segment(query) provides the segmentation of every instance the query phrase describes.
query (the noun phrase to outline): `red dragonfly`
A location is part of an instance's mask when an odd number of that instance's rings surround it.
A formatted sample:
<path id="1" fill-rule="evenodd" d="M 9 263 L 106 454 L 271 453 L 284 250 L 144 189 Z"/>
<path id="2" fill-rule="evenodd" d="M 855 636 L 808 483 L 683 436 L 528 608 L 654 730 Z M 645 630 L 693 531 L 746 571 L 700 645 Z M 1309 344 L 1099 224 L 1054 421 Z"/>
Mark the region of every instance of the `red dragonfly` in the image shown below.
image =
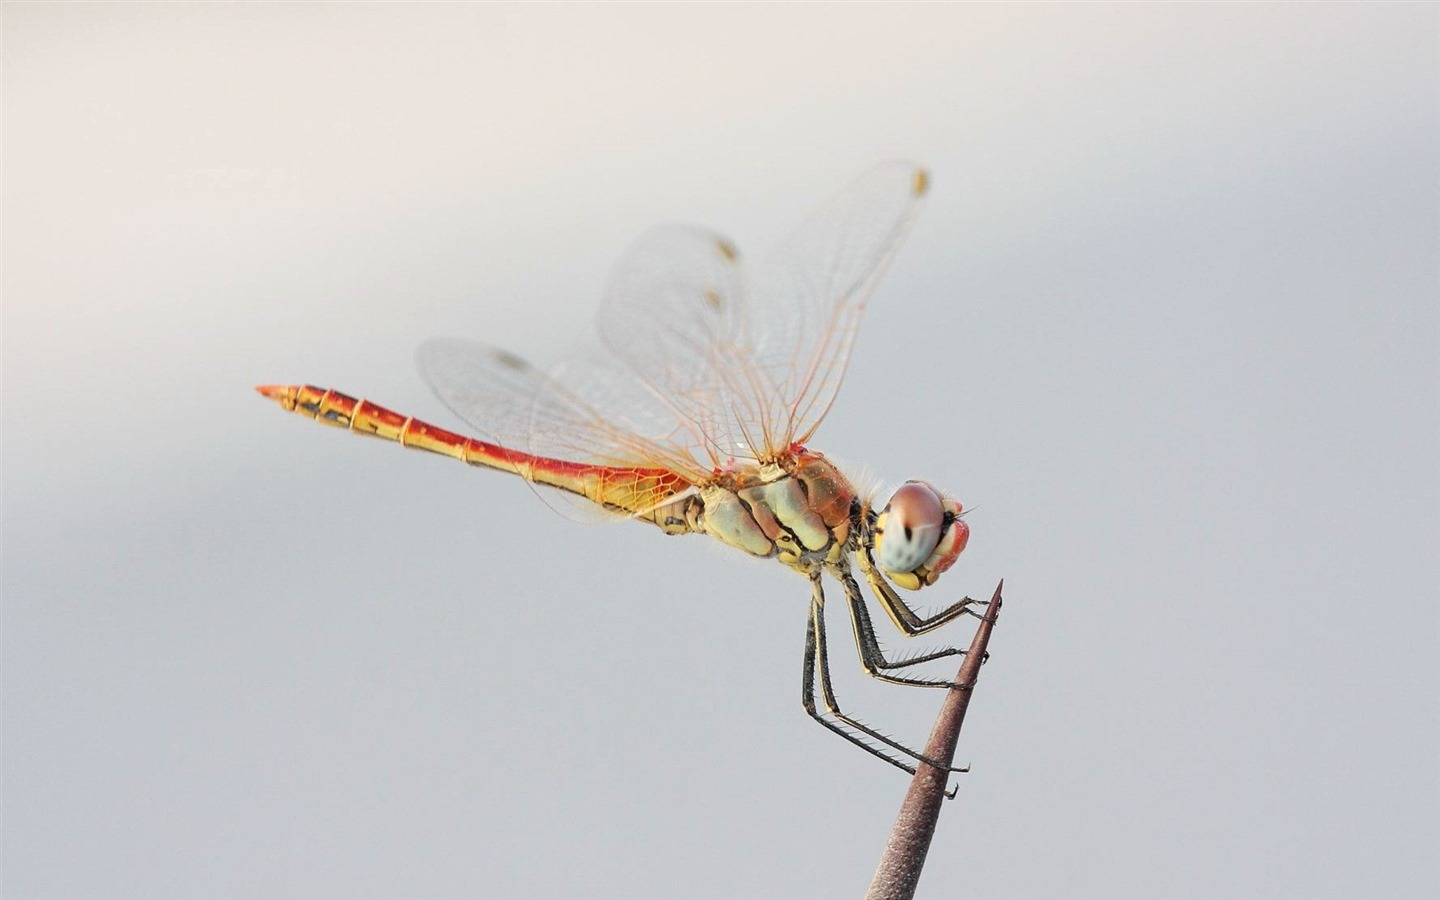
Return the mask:
<path id="1" fill-rule="evenodd" d="M 944 768 L 841 710 L 830 681 L 824 618 L 823 576 L 831 575 L 844 591 L 864 672 L 889 683 L 946 688 L 953 684 L 905 673 L 913 665 L 964 653 L 953 646 L 893 661 L 883 654 L 852 562 L 896 627 L 908 637 L 925 633 L 974 610 L 968 597 L 926 617 L 914 611 L 894 589 L 918 590 L 934 583 L 965 548 L 969 534 L 960 504 L 923 481 L 907 481 L 880 509 L 822 454 L 807 447 L 841 385 L 866 301 L 917 215 L 929 179 L 922 168 L 892 162 L 869 171 L 825 205 L 757 267 L 744 266 L 730 241 L 698 227 L 666 226 L 650 230 L 630 247 L 613 273 L 598 315 L 598 338 L 546 374 L 507 352 L 463 340 L 435 339 L 419 348 L 418 364 L 440 400 L 484 437 L 463 436 L 340 392 L 310 385 L 258 386 L 258 392 L 314 420 L 518 475 L 550 499 L 652 524 L 667 534 L 708 534 L 752 556 L 776 559 L 810 580 L 811 598 L 804 653 L 803 704 L 808 714 L 837 734 L 909 773 L 918 761 Z"/>

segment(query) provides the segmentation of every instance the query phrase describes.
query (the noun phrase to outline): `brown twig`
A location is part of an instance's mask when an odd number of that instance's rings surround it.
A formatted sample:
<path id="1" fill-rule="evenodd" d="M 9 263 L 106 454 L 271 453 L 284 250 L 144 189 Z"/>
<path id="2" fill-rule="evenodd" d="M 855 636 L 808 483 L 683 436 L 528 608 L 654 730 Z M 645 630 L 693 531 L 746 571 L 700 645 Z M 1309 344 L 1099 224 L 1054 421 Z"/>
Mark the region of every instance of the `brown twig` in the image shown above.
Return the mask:
<path id="1" fill-rule="evenodd" d="M 866 895 L 866 900 L 909 900 L 913 898 L 934 832 L 947 786 L 949 772 L 922 763 L 918 766 Z M 924 751 L 924 756 L 946 766 L 951 764 L 966 710 L 986 654 L 986 647 L 1002 602 L 1003 578 L 995 591 L 955 679 L 956 687 L 949 689 Z"/>

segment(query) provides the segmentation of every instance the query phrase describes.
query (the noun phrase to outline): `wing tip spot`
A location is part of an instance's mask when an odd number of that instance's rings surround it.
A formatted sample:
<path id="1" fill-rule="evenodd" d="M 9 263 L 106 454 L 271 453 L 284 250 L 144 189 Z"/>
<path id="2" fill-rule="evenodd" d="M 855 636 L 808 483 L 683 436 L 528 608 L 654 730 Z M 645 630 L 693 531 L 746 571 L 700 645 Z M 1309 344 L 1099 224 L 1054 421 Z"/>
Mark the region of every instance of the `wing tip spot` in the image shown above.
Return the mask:
<path id="1" fill-rule="evenodd" d="M 927 170 L 923 168 L 916 168 L 913 175 L 912 190 L 914 196 L 918 197 L 922 196 L 928 191 L 929 187 L 930 177 Z"/>
<path id="2" fill-rule="evenodd" d="M 733 263 L 737 262 L 739 257 L 739 253 L 736 247 L 729 242 L 723 239 L 716 239 L 716 248 L 720 255 L 726 262 Z"/>
<path id="3" fill-rule="evenodd" d="M 528 369 L 527 363 L 517 355 L 504 350 L 496 349 L 491 352 L 496 362 L 502 366 L 513 370 L 522 371 Z"/>

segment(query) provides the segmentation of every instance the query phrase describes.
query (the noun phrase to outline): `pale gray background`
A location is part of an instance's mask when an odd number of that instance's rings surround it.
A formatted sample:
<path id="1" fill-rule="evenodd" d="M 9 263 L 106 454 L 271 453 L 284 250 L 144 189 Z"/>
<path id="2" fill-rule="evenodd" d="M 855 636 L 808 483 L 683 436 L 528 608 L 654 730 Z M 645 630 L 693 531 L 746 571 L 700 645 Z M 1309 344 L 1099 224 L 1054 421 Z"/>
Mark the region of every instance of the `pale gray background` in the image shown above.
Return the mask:
<path id="1" fill-rule="evenodd" d="M 474 336 L 550 362 L 587 329 L 610 263 L 648 225 L 678 219 L 719 227 L 753 256 L 871 163 L 913 157 L 935 173 L 931 202 L 871 307 L 845 391 L 815 444 L 888 480 L 932 478 L 974 507 L 972 547 L 930 600 L 986 593 L 1005 576 L 1009 600 L 959 754 L 975 767 L 943 818 L 921 891 L 927 897 L 1419 897 L 1440 894 L 1436 603 L 1440 192 L 1436 5 L 1018 6 L 4 5 L 4 885 L 6 897 L 841 897 L 864 890 L 906 782 L 806 720 L 798 705 L 806 585 L 781 567 L 637 526 L 581 527 L 554 515 L 520 482 L 316 427 L 251 394 L 255 382 L 313 380 L 455 427 L 412 368 L 412 348 L 428 335 Z M 854 710 L 920 741 L 939 696 L 866 684 L 839 657 Z"/>

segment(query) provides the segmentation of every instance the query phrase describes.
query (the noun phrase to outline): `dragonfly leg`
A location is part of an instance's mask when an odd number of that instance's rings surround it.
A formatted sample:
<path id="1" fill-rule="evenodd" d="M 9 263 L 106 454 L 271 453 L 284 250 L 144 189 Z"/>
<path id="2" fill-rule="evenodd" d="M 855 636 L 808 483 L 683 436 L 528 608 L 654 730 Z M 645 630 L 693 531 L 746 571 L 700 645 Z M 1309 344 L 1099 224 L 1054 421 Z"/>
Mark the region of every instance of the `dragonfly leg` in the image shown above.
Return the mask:
<path id="1" fill-rule="evenodd" d="M 882 744 L 916 761 L 947 772 L 964 773 L 969 768 L 943 765 L 884 735 L 841 711 L 835 696 L 830 677 L 824 619 L 824 597 L 820 569 L 811 573 L 812 599 L 807 626 L 802 683 L 802 703 L 807 713 L 819 723 L 867 752 L 912 775 L 916 772 L 915 765 L 902 761 L 869 741 Z M 826 711 L 821 714 L 816 703 L 816 676 L 817 672 Z"/>
<path id="2" fill-rule="evenodd" d="M 870 676 L 889 683 L 923 687 L 966 688 L 951 681 L 908 677 L 891 674 L 887 670 L 898 669 L 952 656 L 963 656 L 966 651 L 951 647 L 942 648 L 895 661 L 887 660 L 879 643 L 870 615 L 858 583 L 847 566 L 835 566 L 835 573 L 843 586 L 849 606 L 856 644 L 863 670 Z"/>
<path id="3" fill-rule="evenodd" d="M 861 569 L 872 589 L 896 627 L 909 636 L 916 636 L 931 631 L 965 614 L 984 617 L 980 614 L 970 608 L 984 605 L 983 601 L 966 597 L 929 617 L 921 617 L 903 601 L 891 585 L 885 580 L 874 562 L 872 551 L 867 547 L 861 547 L 858 556 Z"/>

